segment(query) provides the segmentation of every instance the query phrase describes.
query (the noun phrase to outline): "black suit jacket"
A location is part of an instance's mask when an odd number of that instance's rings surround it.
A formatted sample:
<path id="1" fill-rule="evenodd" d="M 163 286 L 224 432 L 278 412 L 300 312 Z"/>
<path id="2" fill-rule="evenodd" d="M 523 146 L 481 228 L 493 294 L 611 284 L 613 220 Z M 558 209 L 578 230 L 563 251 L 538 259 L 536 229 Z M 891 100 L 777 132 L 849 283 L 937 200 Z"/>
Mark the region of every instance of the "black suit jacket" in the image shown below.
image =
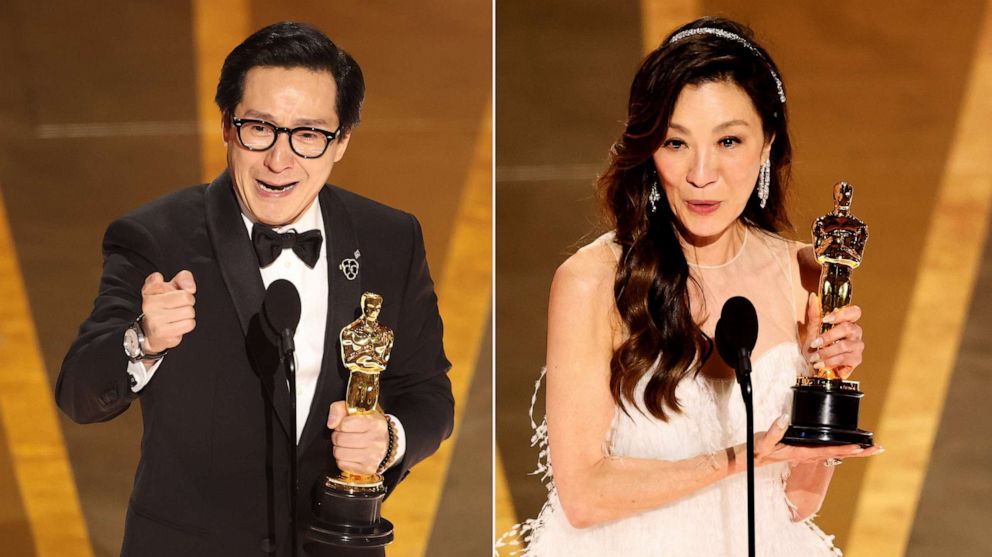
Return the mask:
<path id="1" fill-rule="evenodd" d="M 227 172 L 209 185 L 193 187 L 168 195 L 110 224 L 104 239 L 104 270 L 94 308 L 64 360 L 56 388 L 58 406 L 78 423 L 106 421 L 122 413 L 139 397 L 144 426 L 139 463 L 127 515 L 122 555 L 143 557 L 289 555 L 289 464 L 293 437 L 289 427 L 289 396 L 283 373 L 269 366 L 256 327 L 265 286 Z M 385 474 L 388 489 L 392 489 L 414 464 L 431 454 L 453 429 L 453 402 L 442 343 L 442 327 L 418 221 L 410 215 L 329 185 L 318 193 L 327 234 L 329 301 L 323 362 L 311 408 L 298 448 L 299 484 L 297 515 L 302 529 L 310 519 L 311 487 L 332 469 L 331 443 L 326 421 L 329 404 L 344 397 L 348 374 L 339 359 L 338 332 L 358 316 L 361 292 L 374 291 L 385 298 L 379 321 L 396 332 L 389 368 L 381 375 L 381 406 L 403 423 L 407 441 L 404 459 Z M 141 286 L 148 275 L 158 270 L 168 279 L 184 268 L 191 271 L 196 282 L 196 327 L 167 356 L 151 381 L 137 394 L 130 391 L 122 343 L 125 328 L 141 313 Z M 353 256 L 360 250 L 358 279 L 348 281 L 337 264 Z"/>

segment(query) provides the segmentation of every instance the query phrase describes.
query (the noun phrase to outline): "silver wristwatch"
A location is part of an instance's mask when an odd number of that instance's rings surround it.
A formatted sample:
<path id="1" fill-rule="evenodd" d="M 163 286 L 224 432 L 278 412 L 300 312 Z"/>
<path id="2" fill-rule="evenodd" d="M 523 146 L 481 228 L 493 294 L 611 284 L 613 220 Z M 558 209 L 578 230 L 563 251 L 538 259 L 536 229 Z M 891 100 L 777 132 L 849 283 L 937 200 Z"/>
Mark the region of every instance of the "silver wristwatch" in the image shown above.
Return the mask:
<path id="1" fill-rule="evenodd" d="M 143 360 L 148 360 L 152 361 L 162 359 L 168 351 L 167 349 L 157 353 L 152 353 L 144 352 L 142 346 L 146 338 L 141 324 L 143 313 L 125 330 L 123 342 L 124 351 L 130 362 L 134 363 Z"/>

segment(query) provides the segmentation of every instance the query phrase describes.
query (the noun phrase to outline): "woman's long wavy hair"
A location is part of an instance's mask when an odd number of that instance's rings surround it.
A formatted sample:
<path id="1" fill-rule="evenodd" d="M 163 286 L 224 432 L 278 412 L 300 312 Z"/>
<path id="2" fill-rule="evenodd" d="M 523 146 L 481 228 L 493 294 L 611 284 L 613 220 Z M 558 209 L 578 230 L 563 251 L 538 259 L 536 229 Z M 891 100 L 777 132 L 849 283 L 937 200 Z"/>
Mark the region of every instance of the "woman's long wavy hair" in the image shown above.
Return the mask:
<path id="1" fill-rule="evenodd" d="M 790 177 L 791 148 L 786 111 L 770 69 L 781 75 L 766 51 L 755 42 L 750 28 L 724 18 L 701 18 L 678 29 L 643 61 L 631 86 L 625 133 L 612 147 L 609 166 L 596 185 L 607 225 L 614 229 L 622 252 L 613 288 L 619 314 L 629 336 L 612 355 L 610 387 L 615 402 L 626 412 L 625 401 L 635 403 L 635 387 L 644 375 L 654 370 L 644 390 L 644 407 L 654 416 L 667 422 L 668 412 L 681 412 L 675 389 L 681 380 L 700 369 L 712 352 L 712 343 L 691 316 L 688 291 L 689 267 L 681 245 L 676 219 L 659 184 L 662 197 L 654 214 L 649 211 L 649 191 L 658 177 L 652 156 L 664 142 L 676 100 L 685 86 L 724 81 L 734 83 L 747 93 L 760 117 L 766 141 L 772 139 L 770 192 L 765 209 L 761 209 L 756 192 L 750 197 L 740 218 L 744 224 L 776 233 L 790 226 L 783 204 Z M 712 34 L 694 34 L 669 45 L 670 38 L 683 30 L 702 27 L 723 29 L 747 39 L 761 55 L 734 41 Z"/>

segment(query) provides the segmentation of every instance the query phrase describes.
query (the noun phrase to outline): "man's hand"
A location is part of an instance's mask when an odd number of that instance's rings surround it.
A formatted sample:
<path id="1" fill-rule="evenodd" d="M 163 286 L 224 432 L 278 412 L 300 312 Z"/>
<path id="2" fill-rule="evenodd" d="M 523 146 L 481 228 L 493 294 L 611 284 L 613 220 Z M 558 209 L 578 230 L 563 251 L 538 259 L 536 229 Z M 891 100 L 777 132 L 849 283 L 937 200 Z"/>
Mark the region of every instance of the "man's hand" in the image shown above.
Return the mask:
<path id="1" fill-rule="evenodd" d="M 348 415 L 346 401 L 337 401 L 330 406 L 327 427 L 335 431 L 332 435 L 333 455 L 340 470 L 358 474 L 371 474 L 376 472 L 380 464 L 385 457 L 388 445 L 388 430 L 385 415 L 379 412 L 361 415 Z"/>
<path id="2" fill-rule="evenodd" d="M 194 309 L 196 286 L 192 273 L 183 269 L 171 281 L 165 282 L 162 273 L 155 272 L 148 276 L 142 288 L 142 311 L 144 315 L 141 325 L 145 335 L 145 343 L 142 349 L 150 353 L 156 353 L 178 346 L 183 336 L 195 328 L 195 313 Z"/>

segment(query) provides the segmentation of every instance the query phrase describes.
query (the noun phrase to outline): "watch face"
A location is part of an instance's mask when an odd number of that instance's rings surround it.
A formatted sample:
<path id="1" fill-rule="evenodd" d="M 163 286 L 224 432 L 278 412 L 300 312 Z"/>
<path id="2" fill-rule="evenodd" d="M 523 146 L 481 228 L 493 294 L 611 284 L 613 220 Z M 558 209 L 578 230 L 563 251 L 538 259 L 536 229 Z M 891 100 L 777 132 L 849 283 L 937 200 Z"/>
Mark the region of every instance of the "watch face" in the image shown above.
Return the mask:
<path id="1" fill-rule="evenodd" d="M 123 345 L 126 355 L 131 358 L 135 358 L 141 356 L 141 351 L 137 332 L 132 328 L 128 328 L 125 332 Z"/>

